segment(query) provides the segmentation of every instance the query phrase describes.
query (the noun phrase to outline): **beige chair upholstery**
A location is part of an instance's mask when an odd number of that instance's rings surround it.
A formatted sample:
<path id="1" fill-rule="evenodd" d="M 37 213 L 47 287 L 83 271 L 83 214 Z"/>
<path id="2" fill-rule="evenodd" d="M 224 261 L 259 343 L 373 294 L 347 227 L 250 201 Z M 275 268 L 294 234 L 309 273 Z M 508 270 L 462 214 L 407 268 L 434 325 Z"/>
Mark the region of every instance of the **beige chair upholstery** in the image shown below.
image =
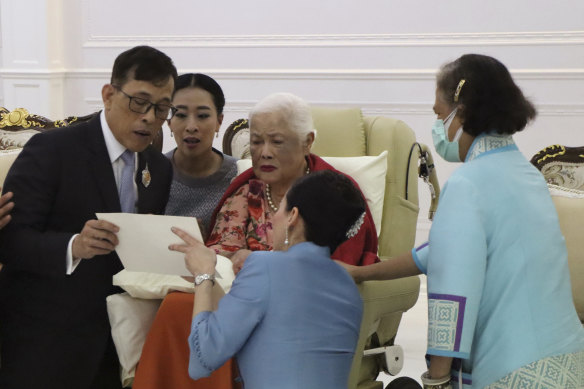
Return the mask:
<path id="1" fill-rule="evenodd" d="M 549 184 L 550 191 L 557 210 L 560 223 L 560 227 L 565 238 L 568 252 L 568 259 L 573 297 L 576 309 L 580 319 L 584 324 L 584 239 L 582 239 L 582 233 L 584 230 L 584 191 L 569 189 L 554 185 Z"/>
<path id="2" fill-rule="evenodd" d="M 560 227 L 566 241 L 573 298 L 578 315 L 584 325 L 584 241 L 581 234 L 584 229 L 584 147 L 568 147 L 560 145 L 553 145 L 545 148 L 532 157 L 531 161 L 542 173 L 547 182 L 559 217 Z"/>
<path id="3" fill-rule="evenodd" d="M 324 108 L 312 108 L 314 124 L 317 131 L 316 137 L 312 150 L 317 155 L 335 157 L 364 156 L 376 156 L 386 150 L 388 154 L 384 204 L 379 242 L 379 255 L 382 260 L 390 260 L 394 256 L 410 250 L 414 244 L 419 209 L 418 202 L 418 157 L 421 151 L 426 152 L 427 148 L 423 145 L 415 145 L 416 140 L 413 131 L 402 121 L 388 117 L 372 116 L 363 117 L 360 108 L 346 109 Z M 363 349 L 393 344 L 402 314 L 413 306 L 418 298 L 420 282 L 418 276 L 391 281 L 369 281 L 359 285 L 364 304 L 364 312 L 358 344 L 349 379 L 349 389 L 364 389 L 381 388 L 384 384 L 376 380 L 384 361 L 383 357 L 363 356 Z M 247 124 L 238 120 L 232 124 L 226 132 L 223 151 L 239 158 L 246 156 L 248 145 L 241 141 L 247 137 Z M 430 208 L 435 211 L 439 189 L 434 171 L 430 178 L 436 192 L 436 200 Z M 432 165 L 431 153 L 427 153 L 428 165 Z"/>
<path id="4" fill-rule="evenodd" d="M 0 150 L 0 187 L 2 187 L 8 172 L 12 164 L 20 152 L 21 148 L 16 149 L 6 150 Z"/>

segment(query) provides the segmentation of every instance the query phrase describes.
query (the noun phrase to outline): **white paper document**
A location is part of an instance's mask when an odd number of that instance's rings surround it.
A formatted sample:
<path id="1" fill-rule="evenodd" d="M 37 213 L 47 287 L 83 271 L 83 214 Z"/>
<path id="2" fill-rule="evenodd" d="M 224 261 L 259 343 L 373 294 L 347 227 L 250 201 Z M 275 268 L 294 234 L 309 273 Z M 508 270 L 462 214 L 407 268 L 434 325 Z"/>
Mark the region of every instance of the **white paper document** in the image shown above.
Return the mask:
<path id="1" fill-rule="evenodd" d="M 188 276 L 192 276 L 186 268 L 183 253 L 168 250 L 169 244 L 184 243 L 180 238 L 171 231 L 171 227 L 179 227 L 202 242 L 202 238 L 196 219 L 191 217 L 121 213 L 97 213 L 97 218 L 113 223 L 119 227 L 118 237 L 119 243 L 116 247 L 116 251 L 125 269 L 129 271 Z M 222 276 L 217 273 L 217 277 Z"/>

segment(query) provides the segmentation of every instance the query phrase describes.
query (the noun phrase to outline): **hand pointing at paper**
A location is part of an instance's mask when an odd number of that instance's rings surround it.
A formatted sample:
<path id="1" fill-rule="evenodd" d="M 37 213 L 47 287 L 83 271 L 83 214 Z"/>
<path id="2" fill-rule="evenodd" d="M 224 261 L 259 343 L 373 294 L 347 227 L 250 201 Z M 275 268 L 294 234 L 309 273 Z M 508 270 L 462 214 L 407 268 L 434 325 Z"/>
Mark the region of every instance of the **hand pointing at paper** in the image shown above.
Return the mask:
<path id="1" fill-rule="evenodd" d="M 208 248 L 198 240 L 180 228 L 172 227 L 171 231 L 183 240 L 186 244 L 172 244 L 168 246 L 170 250 L 177 251 L 185 254 L 185 263 L 188 270 L 195 276 L 205 274 L 214 275 L 217 261 L 217 256 L 214 250 Z M 216 310 L 218 306 L 218 302 L 224 294 L 221 287 L 214 282 L 203 282 L 197 286 L 194 298 L 193 311 L 193 318 L 199 313 L 205 311 L 212 311 Z"/>
<path id="2" fill-rule="evenodd" d="M 215 251 L 207 247 L 201 242 L 180 228 L 174 227 L 170 230 L 184 241 L 184 244 L 171 244 L 169 247 L 170 250 L 180 252 L 185 254 L 185 264 L 190 273 L 196 276 L 198 274 L 214 274 L 217 260 Z"/>

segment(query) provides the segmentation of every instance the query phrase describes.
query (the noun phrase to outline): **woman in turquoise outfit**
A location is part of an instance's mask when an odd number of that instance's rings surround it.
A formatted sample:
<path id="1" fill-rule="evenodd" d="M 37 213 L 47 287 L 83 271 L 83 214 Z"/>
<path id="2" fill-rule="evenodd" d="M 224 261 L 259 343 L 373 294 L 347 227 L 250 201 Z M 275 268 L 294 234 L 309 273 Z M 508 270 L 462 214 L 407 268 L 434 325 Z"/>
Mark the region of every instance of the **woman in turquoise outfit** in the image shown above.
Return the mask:
<path id="1" fill-rule="evenodd" d="M 527 101 L 504 65 L 489 56 L 469 54 L 443 66 L 438 74 L 434 110 L 438 118 L 432 131 L 436 151 L 447 161 L 465 163 L 452 174 L 442 190 L 439 207 L 430 232 L 429 242 L 396 259 L 362 268 L 347 267 L 356 281 L 371 279 L 388 279 L 422 273 L 428 275 L 428 343 L 429 369 L 421 378 L 427 388 L 474 388 L 504 389 L 523 388 L 584 388 L 584 330 L 573 305 L 565 242 L 560 230 L 556 211 L 543 176 L 526 159 L 514 143 L 512 136 L 536 116 L 535 108 Z"/>
<path id="2" fill-rule="evenodd" d="M 191 333 L 188 341 L 190 349 L 189 374 L 194 379 L 208 375 L 235 354 L 245 387 L 256 389 L 307 389 L 346 388 L 350 369 L 358 337 L 362 313 L 362 303 L 357 287 L 347 272 L 331 259 L 331 254 L 341 243 L 357 234 L 362 227 L 365 215 L 365 200 L 350 179 L 339 173 L 326 170 L 311 173 L 297 180 L 286 193 L 273 220 L 274 252 L 258 251 L 250 254 L 236 278 L 229 293 L 221 298 L 222 290 L 213 282 L 216 259 L 216 252 L 179 230 L 174 232 L 185 241 L 185 245 L 173 245 L 171 249 L 185 253 L 187 268 L 195 277 L 195 297 Z"/>

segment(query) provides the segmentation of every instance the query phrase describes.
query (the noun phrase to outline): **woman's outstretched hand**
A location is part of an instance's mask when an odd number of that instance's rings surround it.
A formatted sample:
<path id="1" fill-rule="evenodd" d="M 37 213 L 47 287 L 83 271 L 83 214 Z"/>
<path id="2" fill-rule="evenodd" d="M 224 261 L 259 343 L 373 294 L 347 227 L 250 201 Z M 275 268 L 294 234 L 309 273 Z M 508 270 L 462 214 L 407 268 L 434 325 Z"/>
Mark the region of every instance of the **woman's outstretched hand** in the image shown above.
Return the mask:
<path id="1" fill-rule="evenodd" d="M 169 250 L 180 252 L 185 254 L 185 264 L 190 273 L 194 275 L 203 274 L 214 274 L 217 260 L 216 259 L 216 253 L 185 231 L 176 227 L 174 227 L 170 230 L 183 240 L 184 244 L 173 244 L 169 246 Z"/>
<path id="2" fill-rule="evenodd" d="M 373 264 L 365 266 L 354 266 L 335 260 L 339 265 L 346 269 L 356 283 L 372 280 L 390 280 L 422 274 L 414 259 L 411 250 L 402 254 L 386 260 Z"/>
<path id="3" fill-rule="evenodd" d="M 334 261 L 346 270 L 356 283 L 358 283 L 362 281 L 359 276 L 359 272 L 360 268 L 359 266 L 350 265 L 348 264 L 338 260 L 334 260 Z"/>

